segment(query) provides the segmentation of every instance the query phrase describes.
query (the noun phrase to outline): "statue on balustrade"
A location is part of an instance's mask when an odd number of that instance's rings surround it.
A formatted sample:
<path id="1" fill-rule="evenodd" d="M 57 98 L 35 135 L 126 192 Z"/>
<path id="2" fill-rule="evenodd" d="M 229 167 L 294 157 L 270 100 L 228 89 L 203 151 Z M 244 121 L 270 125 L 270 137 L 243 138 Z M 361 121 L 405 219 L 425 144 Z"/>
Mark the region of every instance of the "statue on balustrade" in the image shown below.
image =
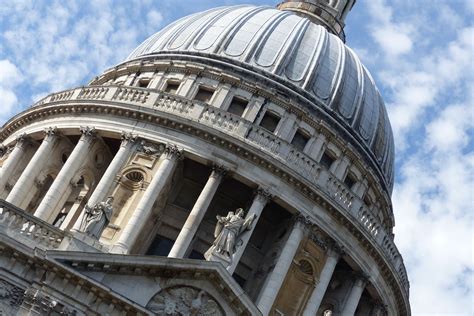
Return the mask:
<path id="1" fill-rule="evenodd" d="M 81 225 L 81 231 L 94 238 L 99 239 L 103 231 L 110 221 L 113 211 L 112 202 L 113 204 L 113 197 L 109 196 L 105 202 L 98 203 L 94 206 L 92 208 L 86 205 L 85 209 L 86 209 Z"/>
<path id="2" fill-rule="evenodd" d="M 205 254 L 205 258 L 210 261 L 217 261 L 222 262 L 226 267 L 232 263 L 232 257 L 238 247 L 242 245 L 243 242 L 240 238 L 245 231 L 249 230 L 256 216 L 255 214 L 244 218 L 244 209 L 238 208 L 235 213 L 231 211 L 224 217 L 217 215 L 217 222 L 214 235 L 215 239 L 214 243 Z"/>

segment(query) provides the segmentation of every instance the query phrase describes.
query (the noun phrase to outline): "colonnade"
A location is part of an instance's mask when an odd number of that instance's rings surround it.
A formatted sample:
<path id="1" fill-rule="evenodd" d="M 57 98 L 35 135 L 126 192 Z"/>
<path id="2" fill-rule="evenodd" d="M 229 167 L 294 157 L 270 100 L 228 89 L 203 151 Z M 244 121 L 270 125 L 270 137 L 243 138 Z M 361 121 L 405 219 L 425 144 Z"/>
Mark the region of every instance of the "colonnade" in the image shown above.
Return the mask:
<path id="1" fill-rule="evenodd" d="M 130 252 L 150 217 L 155 202 L 170 182 L 178 162 L 183 154 L 176 146 L 168 145 L 160 157 L 160 163 L 136 208 L 123 229 L 116 243 L 111 247 L 110 252 L 125 254 Z M 81 128 L 81 136 L 69 157 L 53 182 L 34 214 L 37 218 L 52 222 L 70 183 L 89 153 L 89 150 L 97 136 L 95 130 L 90 128 Z M 308 232 L 306 220 L 299 218 L 292 227 L 272 270 L 268 275 L 257 299 L 257 305 L 264 315 L 269 314 L 288 273 L 300 243 Z M 224 167 L 215 165 L 206 183 L 187 218 L 169 254 L 172 258 L 184 258 L 213 198 L 227 171 Z M 49 154 L 59 138 L 59 133 L 54 129 L 48 129 L 42 142 L 6 199 L 10 203 L 20 205 L 48 159 Z M 97 185 L 88 201 L 90 207 L 104 200 L 112 188 L 115 177 L 125 165 L 133 151 L 133 147 L 137 138 L 130 134 L 122 134 L 121 145 Z M 307 316 L 316 314 L 320 306 L 342 252 L 339 246 L 328 247 L 326 260 L 305 308 L 303 315 Z M 228 273 L 233 274 L 245 250 L 265 206 L 273 197 L 269 191 L 262 188 L 258 188 L 247 214 L 255 218 L 248 232 L 242 236 L 242 242 L 232 257 L 232 263 L 227 267 Z M 365 278 L 357 278 L 353 285 L 342 309 L 342 315 L 354 315 L 367 281 Z M 17 143 L 0 170 L 0 190 L 3 186 L 24 151 L 24 136 Z M 72 231 L 79 231 L 84 210 L 75 222 Z"/>

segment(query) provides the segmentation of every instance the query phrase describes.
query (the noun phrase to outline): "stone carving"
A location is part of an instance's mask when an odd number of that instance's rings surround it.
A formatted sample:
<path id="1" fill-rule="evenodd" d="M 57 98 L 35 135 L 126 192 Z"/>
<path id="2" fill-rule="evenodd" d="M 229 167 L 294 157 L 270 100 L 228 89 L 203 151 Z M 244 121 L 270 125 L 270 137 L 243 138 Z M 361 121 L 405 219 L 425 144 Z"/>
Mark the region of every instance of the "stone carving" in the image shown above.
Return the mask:
<path id="1" fill-rule="evenodd" d="M 224 264 L 224 266 L 229 266 L 232 262 L 232 256 L 236 251 L 238 247 L 243 243 L 240 237 L 246 230 L 249 230 L 256 216 L 255 213 L 244 219 L 244 209 L 238 208 L 235 213 L 231 211 L 224 217 L 217 215 L 217 222 L 214 234 L 215 240 L 213 244 L 205 254 L 205 258 L 209 261 L 218 261 Z"/>
<path id="2" fill-rule="evenodd" d="M 162 144 L 158 144 L 147 142 L 143 140 L 140 144 L 138 148 L 139 151 L 142 152 L 147 155 L 152 156 L 160 156 L 165 150 L 165 146 Z"/>
<path id="3" fill-rule="evenodd" d="M 84 137 L 94 138 L 96 136 L 96 132 L 95 128 L 87 126 L 82 126 L 80 127 L 80 131 Z"/>
<path id="4" fill-rule="evenodd" d="M 24 294 L 24 290 L 3 280 L 0 280 L 0 315 L 8 315 L 9 313 L 13 313 L 17 311 L 23 300 Z"/>
<path id="5" fill-rule="evenodd" d="M 74 316 L 78 313 L 73 309 L 62 304 L 58 300 L 51 297 L 37 289 L 33 288 L 29 288 L 25 291 L 24 298 L 24 306 L 29 308 L 33 315 L 57 315 Z"/>
<path id="6" fill-rule="evenodd" d="M 168 288 L 161 291 L 152 298 L 147 305 L 146 308 L 159 315 L 212 315 L 219 316 L 224 314 L 222 309 L 215 299 L 206 292 L 189 286 L 177 286 Z"/>
<path id="7" fill-rule="evenodd" d="M 87 205 L 85 207 L 86 211 L 82 221 L 80 231 L 81 231 L 94 238 L 99 239 L 103 231 L 111 219 L 113 211 L 112 202 L 113 204 L 113 197 L 109 196 L 105 202 L 101 202 L 96 204 L 92 208 Z"/>

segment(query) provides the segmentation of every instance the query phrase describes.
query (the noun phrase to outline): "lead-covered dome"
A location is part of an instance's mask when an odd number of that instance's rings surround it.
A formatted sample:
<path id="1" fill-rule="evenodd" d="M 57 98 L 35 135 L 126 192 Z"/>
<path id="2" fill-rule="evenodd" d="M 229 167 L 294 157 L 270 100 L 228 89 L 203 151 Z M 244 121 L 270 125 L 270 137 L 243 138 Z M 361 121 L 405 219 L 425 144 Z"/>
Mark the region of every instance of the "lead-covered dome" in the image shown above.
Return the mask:
<path id="1" fill-rule="evenodd" d="M 126 60 L 131 60 L 147 56 L 173 53 L 188 55 L 196 55 L 228 62 L 269 74 L 286 85 L 313 101 L 313 106 L 321 108 L 325 111 L 359 141 L 376 162 L 390 191 L 393 185 L 393 172 L 394 148 L 392 132 L 383 101 L 370 74 L 352 50 L 345 45 L 338 37 L 330 33 L 322 26 L 315 24 L 311 20 L 292 11 L 284 11 L 268 7 L 242 6 L 231 6 L 218 8 L 184 17 L 150 37 L 133 52 Z"/>

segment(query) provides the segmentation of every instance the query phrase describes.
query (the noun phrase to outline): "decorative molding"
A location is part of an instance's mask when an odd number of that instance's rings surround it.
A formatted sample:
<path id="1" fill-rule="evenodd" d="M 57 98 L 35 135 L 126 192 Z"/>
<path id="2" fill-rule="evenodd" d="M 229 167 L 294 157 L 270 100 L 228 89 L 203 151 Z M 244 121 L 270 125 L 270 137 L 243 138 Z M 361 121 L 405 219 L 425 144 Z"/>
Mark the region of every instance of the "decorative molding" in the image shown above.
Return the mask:
<path id="1" fill-rule="evenodd" d="M 166 146 L 165 145 L 160 143 L 156 143 L 144 140 L 141 140 L 137 150 L 140 152 L 144 153 L 145 155 L 157 157 L 161 156 L 166 150 Z"/>

